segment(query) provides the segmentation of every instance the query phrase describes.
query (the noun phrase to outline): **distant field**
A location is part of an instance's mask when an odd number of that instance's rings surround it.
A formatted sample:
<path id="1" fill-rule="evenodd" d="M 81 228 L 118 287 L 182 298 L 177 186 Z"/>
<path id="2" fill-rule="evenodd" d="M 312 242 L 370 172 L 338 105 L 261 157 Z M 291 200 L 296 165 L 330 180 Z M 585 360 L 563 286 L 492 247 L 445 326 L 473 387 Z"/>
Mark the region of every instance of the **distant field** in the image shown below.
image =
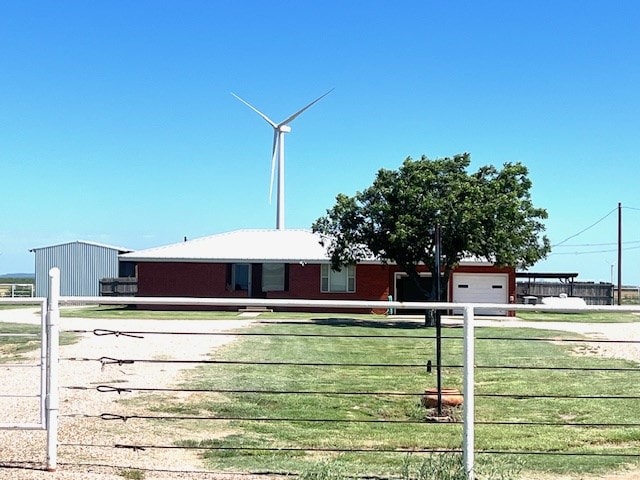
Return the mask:
<path id="1" fill-rule="evenodd" d="M 35 278 L 32 276 L 23 277 L 19 276 L 0 276 L 0 284 L 8 283 L 10 284 L 14 284 L 18 283 L 23 284 L 35 284 Z"/>

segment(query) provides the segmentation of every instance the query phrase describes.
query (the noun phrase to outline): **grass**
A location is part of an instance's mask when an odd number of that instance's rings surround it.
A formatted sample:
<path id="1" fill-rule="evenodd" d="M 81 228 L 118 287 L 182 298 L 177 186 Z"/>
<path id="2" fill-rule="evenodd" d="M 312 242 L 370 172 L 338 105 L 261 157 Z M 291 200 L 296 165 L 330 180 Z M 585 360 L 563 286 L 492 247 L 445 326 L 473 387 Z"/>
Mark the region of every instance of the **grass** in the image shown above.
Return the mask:
<path id="1" fill-rule="evenodd" d="M 26 353 L 40 348 L 40 326 L 23 324 L 0 322 L 0 364 L 18 361 L 24 359 Z M 77 341 L 77 336 L 71 333 L 62 332 L 60 336 L 60 345 L 66 345 L 71 344 Z M 7 334 L 11 336 L 4 336 Z"/>
<path id="2" fill-rule="evenodd" d="M 128 308 L 117 304 L 116 306 L 95 306 L 80 308 L 61 308 L 61 316 L 66 317 L 104 319 L 138 319 L 161 320 L 173 320 L 178 319 L 195 320 L 237 319 L 242 318 L 238 311 L 184 311 L 140 310 Z M 517 317 L 525 321 L 554 322 L 603 323 L 625 323 L 640 322 L 640 315 L 628 312 L 618 312 L 614 313 L 602 312 L 568 313 L 517 311 Z M 311 318 L 329 319 L 339 317 L 340 315 L 297 312 L 267 312 L 259 314 L 259 319 L 264 320 L 276 319 L 307 320 Z M 341 315 L 348 319 L 372 320 L 385 323 L 389 321 L 395 321 L 392 316 L 369 314 L 355 314 L 349 313 Z"/>
<path id="3" fill-rule="evenodd" d="M 176 320 L 174 319 L 190 320 L 243 319 L 238 311 L 206 311 L 152 310 L 132 309 L 125 306 L 115 305 L 117 306 L 96 306 L 81 308 L 61 308 L 61 316 L 72 318 L 121 319 Z M 258 314 L 261 320 L 278 319 L 289 319 L 293 320 L 300 319 L 306 320 L 310 318 L 334 318 L 337 314 L 322 314 L 298 312 L 267 312 Z M 359 319 L 376 319 L 385 321 L 389 318 L 384 315 L 362 314 L 347 314 L 345 317 Z"/>
<path id="4" fill-rule="evenodd" d="M 222 364 L 197 368 L 186 386 L 199 389 L 234 389 L 288 391 L 321 391 L 326 393 L 314 395 L 293 394 L 219 393 L 172 401 L 166 398 L 155 403 L 152 409 L 172 415 L 194 415 L 265 419 L 260 421 L 222 420 L 212 423 L 202 422 L 192 428 L 209 429 L 216 434 L 205 440 L 185 440 L 182 445 L 212 448 L 204 454 L 212 468 L 251 471 L 305 472 L 324 460 L 350 475 L 396 475 L 402 468 L 403 456 L 396 453 L 361 453 L 351 449 L 457 450 L 461 448 L 462 425 L 425 422 L 427 412 L 419 404 L 420 392 L 435 385 L 435 376 L 423 367 L 429 359 L 435 360 L 433 338 L 433 329 L 419 327 L 416 323 L 379 323 L 366 320 L 318 319 L 308 324 L 297 322 L 267 324 L 256 327 L 256 331 L 294 334 L 357 335 L 361 338 L 294 336 L 246 337 L 217 351 L 214 358 L 225 360 L 320 363 L 413 364 L 417 367 L 352 366 L 348 367 L 326 366 Z M 579 427 L 538 425 L 492 425 L 479 423 L 476 427 L 476 447 L 480 450 L 590 453 L 636 453 L 640 445 L 640 427 Z M 477 368 L 476 387 L 477 394 L 640 395 L 640 383 L 627 372 Z M 610 400 L 563 398 L 479 397 L 475 400 L 477 421 L 619 423 L 640 423 L 636 400 Z M 576 344 L 512 340 L 532 335 L 529 330 L 478 329 L 477 337 L 490 336 L 499 340 L 476 341 L 476 364 L 483 367 L 504 365 L 550 367 L 636 367 L 632 362 L 575 355 Z M 527 470 L 566 473 L 596 473 L 622 466 L 629 458 L 600 456 L 520 455 L 500 455 L 508 468 L 525 460 Z M 443 340 L 443 365 L 460 365 L 462 353 L 461 329 L 445 329 L 445 335 L 457 337 Z M 445 367 L 443 374 L 446 387 L 461 387 L 461 368 Z M 535 337 L 558 339 L 562 333 L 541 331 Z M 479 465 L 491 461 L 495 456 L 478 453 Z M 340 453 L 327 453 L 321 449 L 345 449 Z M 335 394 L 329 392 L 360 392 L 364 395 Z M 382 394 L 378 392 L 410 393 L 415 395 Z M 277 450 L 292 447 L 303 449 L 294 451 Z M 384 338 L 393 334 L 402 338 Z M 277 449 L 262 452 L 264 447 Z M 360 423 L 346 420 L 365 420 Z"/>
<path id="5" fill-rule="evenodd" d="M 75 318 L 104 319 L 138 319 L 161 320 L 173 320 L 177 319 L 186 320 L 197 320 L 236 319 L 239 317 L 238 312 L 208 311 L 202 311 L 140 310 L 129 308 L 125 306 L 90 306 L 92 307 L 75 308 L 63 308 L 59 311 L 62 317 Z"/>
<path id="6" fill-rule="evenodd" d="M 521 311 L 517 313 L 517 317 L 523 320 L 541 322 L 563 322 L 586 323 L 629 323 L 640 322 L 640 315 L 636 313 L 624 312 L 616 312 L 612 313 L 606 312 L 565 313 L 547 312 L 529 312 Z"/>
<path id="7" fill-rule="evenodd" d="M 118 475 L 123 477 L 124 479 L 133 480 L 142 480 L 146 477 L 143 471 L 135 469 L 123 469 L 118 472 Z"/>

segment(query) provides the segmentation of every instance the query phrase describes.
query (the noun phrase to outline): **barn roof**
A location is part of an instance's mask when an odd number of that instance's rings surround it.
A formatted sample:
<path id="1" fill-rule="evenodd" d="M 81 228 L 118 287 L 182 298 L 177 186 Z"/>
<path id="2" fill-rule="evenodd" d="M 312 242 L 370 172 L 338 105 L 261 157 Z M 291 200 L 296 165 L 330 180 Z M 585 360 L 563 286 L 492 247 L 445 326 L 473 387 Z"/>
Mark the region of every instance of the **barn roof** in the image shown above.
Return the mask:
<path id="1" fill-rule="evenodd" d="M 58 244 L 40 247 L 36 247 L 29 250 L 30 252 L 34 252 L 40 250 L 49 249 L 74 244 L 80 244 L 115 250 L 121 253 L 125 253 L 133 251 L 132 249 L 123 247 L 104 244 L 96 242 L 80 240 L 71 241 Z"/>
<path id="2" fill-rule="evenodd" d="M 275 229 L 247 229 L 228 232 L 172 244 L 164 246 L 131 252 L 120 256 L 121 260 L 142 262 L 149 261 L 180 262 L 259 262 L 263 263 L 276 262 L 299 262 L 316 263 L 330 261 L 325 249 L 320 243 L 320 236 L 308 230 L 296 229 L 279 230 Z"/>

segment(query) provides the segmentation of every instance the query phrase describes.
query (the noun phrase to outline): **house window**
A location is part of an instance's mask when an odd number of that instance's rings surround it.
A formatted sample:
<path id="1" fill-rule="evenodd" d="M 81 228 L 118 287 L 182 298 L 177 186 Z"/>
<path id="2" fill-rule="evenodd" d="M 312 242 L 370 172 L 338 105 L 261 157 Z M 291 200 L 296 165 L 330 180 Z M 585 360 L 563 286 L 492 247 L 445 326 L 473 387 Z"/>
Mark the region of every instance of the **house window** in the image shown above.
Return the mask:
<path id="1" fill-rule="evenodd" d="M 285 264 L 281 263 L 266 263 L 262 265 L 262 292 L 277 291 L 286 291 L 286 271 Z"/>
<path id="2" fill-rule="evenodd" d="M 321 264 L 321 292 L 355 292 L 355 266 L 352 265 L 344 267 L 338 271 L 332 270 L 330 264 Z"/>
<path id="3" fill-rule="evenodd" d="M 241 291 L 249 291 L 250 283 L 250 264 L 232 264 L 231 279 L 232 290 Z"/>

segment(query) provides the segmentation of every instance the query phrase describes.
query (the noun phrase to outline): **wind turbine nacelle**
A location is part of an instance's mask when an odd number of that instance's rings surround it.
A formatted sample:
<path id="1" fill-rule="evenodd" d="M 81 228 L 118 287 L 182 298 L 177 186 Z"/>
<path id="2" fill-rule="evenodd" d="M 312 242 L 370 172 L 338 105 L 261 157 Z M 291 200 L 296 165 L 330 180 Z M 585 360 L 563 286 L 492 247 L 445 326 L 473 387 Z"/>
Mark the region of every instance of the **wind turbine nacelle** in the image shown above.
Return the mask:
<path id="1" fill-rule="evenodd" d="M 287 125 L 282 125 L 280 126 L 279 127 L 279 131 L 285 133 L 290 133 L 292 128 Z"/>

